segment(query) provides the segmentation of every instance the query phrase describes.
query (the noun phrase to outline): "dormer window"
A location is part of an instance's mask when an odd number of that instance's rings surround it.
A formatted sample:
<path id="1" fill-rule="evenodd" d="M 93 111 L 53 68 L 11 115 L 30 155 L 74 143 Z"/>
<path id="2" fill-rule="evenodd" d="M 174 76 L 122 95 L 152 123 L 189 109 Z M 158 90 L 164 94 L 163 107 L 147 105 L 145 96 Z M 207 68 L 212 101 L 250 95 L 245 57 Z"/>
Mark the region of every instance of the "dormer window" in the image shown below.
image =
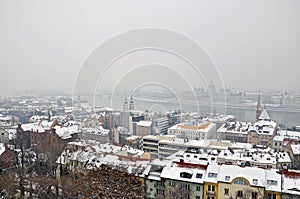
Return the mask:
<path id="1" fill-rule="evenodd" d="M 181 172 L 180 175 L 181 178 L 186 178 L 191 179 L 192 178 L 192 174 L 185 172 Z"/>
<path id="2" fill-rule="evenodd" d="M 217 177 L 217 173 L 215 173 L 209 172 L 208 175 L 208 177 L 212 178 L 216 178 Z"/>
<path id="3" fill-rule="evenodd" d="M 198 173 L 197 172 L 196 177 L 197 179 L 201 179 L 203 175 L 204 174 Z"/>
<path id="4" fill-rule="evenodd" d="M 225 181 L 229 181 L 230 180 L 230 176 L 225 176 Z"/>
<path id="5" fill-rule="evenodd" d="M 277 181 L 273 180 L 267 180 L 267 184 L 270 185 L 277 185 Z"/>
<path id="6" fill-rule="evenodd" d="M 234 183 L 235 184 L 244 185 L 248 186 L 248 182 L 245 180 L 241 178 L 239 178 L 235 180 Z"/>
<path id="7" fill-rule="evenodd" d="M 253 179 L 253 184 L 256 185 L 258 184 L 258 179 Z"/>

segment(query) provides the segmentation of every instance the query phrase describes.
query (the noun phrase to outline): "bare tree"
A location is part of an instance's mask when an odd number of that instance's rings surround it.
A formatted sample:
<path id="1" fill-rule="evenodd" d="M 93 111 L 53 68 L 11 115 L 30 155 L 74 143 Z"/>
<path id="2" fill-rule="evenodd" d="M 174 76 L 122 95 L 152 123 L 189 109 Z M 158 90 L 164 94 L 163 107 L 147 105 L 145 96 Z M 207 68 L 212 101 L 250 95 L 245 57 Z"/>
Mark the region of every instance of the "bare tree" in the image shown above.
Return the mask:
<path id="1" fill-rule="evenodd" d="M 242 199 L 263 199 L 264 197 L 264 192 L 258 189 L 253 189 L 246 187 L 248 188 L 242 188 L 244 189 L 235 192 L 234 195 L 232 195 L 228 198 L 231 199 L 237 198 Z"/>

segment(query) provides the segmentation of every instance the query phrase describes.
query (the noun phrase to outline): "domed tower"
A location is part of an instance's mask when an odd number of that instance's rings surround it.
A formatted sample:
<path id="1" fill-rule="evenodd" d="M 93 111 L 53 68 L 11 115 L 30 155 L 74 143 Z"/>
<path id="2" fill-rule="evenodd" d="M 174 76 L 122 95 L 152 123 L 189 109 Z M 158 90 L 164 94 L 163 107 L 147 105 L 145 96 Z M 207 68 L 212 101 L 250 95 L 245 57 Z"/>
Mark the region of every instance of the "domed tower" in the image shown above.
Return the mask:
<path id="1" fill-rule="evenodd" d="M 131 96 L 129 103 L 129 110 L 131 111 L 135 109 L 135 106 L 132 95 Z"/>

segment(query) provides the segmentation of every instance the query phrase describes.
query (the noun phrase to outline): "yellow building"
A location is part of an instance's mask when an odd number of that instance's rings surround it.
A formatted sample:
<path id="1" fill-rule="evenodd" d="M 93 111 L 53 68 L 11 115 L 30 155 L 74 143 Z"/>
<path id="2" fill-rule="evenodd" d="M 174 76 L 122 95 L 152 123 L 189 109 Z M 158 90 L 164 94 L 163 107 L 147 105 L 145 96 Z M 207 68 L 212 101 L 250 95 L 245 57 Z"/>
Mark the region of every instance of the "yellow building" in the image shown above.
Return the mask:
<path id="1" fill-rule="evenodd" d="M 266 198 L 275 199 L 280 199 L 281 177 L 276 171 L 272 169 L 268 170 L 254 167 L 243 167 L 228 165 L 222 165 L 219 170 L 218 185 L 218 194 L 219 198 L 226 199 L 236 198 L 240 199 L 244 198 L 257 199 L 262 199 Z"/>
<path id="2" fill-rule="evenodd" d="M 203 196 L 204 194 L 204 199 L 218 199 L 218 175 L 220 166 L 216 164 L 209 164 L 207 168 L 205 180 L 204 187 L 204 191 Z"/>
<path id="3" fill-rule="evenodd" d="M 204 199 L 218 199 L 218 183 L 209 182 L 205 182 L 204 185 Z"/>

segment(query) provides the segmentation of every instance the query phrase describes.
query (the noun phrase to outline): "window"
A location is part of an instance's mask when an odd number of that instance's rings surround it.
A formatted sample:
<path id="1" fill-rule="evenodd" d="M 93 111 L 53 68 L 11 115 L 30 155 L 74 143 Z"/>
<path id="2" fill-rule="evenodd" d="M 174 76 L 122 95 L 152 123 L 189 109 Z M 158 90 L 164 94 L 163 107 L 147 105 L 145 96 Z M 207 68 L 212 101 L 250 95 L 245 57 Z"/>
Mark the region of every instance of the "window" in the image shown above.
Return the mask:
<path id="1" fill-rule="evenodd" d="M 238 190 L 237 195 L 239 197 L 243 197 L 243 192 L 240 190 Z"/>
<path id="2" fill-rule="evenodd" d="M 174 181 L 170 181 L 169 183 L 169 187 L 170 186 L 174 187 L 176 185 Z"/>
<path id="3" fill-rule="evenodd" d="M 175 192 L 171 191 L 169 191 L 169 196 L 175 196 L 176 195 Z"/>
<path id="4" fill-rule="evenodd" d="M 204 174 L 198 173 L 197 172 L 196 177 L 197 179 L 201 179 L 203 175 Z"/>
<path id="5" fill-rule="evenodd" d="M 268 193 L 267 195 L 267 199 L 276 199 L 276 194 L 274 194 Z"/>
<path id="6" fill-rule="evenodd" d="M 164 190 L 160 189 L 157 189 L 156 192 L 157 195 L 160 196 L 164 196 Z"/>
<path id="7" fill-rule="evenodd" d="M 248 182 L 246 180 L 239 178 L 240 179 L 236 179 L 234 182 L 234 184 L 244 185 L 248 186 Z"/>
<path id="8" fill-rule="evenodd" d="M 252 192 L 252 199 L 257 199 L 257 192 Z"/>
<path id="9" fill-rule="evenodd" d="M 159 186 L 164 186 L 164 182 L 158 181 L 156 181 L 156 185 Z"/>
<path id="10" fill-rule="evenodd" d="M 258 184 L 258 179 L 253 179 L 253 184 L 256 185 Z"/>
<path id="11" fill-rule="evenodd" d="M 199 185 L 196 186 L 196 191 L 201 191 L 201 186 Z"/>
<path id="12" fill-rule="evenodd" d="M 230 176 L 225 176 L 225 180 L 228 181 L 230 180 Z"/>
<path id="13" fill-rule="evenodd" d="M 190 188 L 190 185 L 188 184 L 181 184 L 181 188 L 187 190 L 191 189 Z"/>
<path id="14" fill-rule="evenodd" d="M 191 179 L 192 178 L 192 174 L 185 172 L 181 172 L 180 175 L 181 178 L 186 178 Z"/>
<path id="15" fill-rule="evenodd" d="M 215 191 L 215 186 L 212 185 L 208 185 L 208 191 Z"/>
<path id="16" fill-rule="evenodd" d="M 217 177 L 217 173 L 215 173 L 209 172 L 208 175 L 208 177 L 212 178 L 216 178 Z"/>
<path id="17" fill-rule="evenodd" d="M 229 190 L 230 189 L 226 188 L 224 190 L 224 195 L 229 195 Z"/>
<path id="18" fill-rule="evenodd" d="M 267 180 L 267 185 L 277 185 L 277 181 L 273 180 Z"/>

